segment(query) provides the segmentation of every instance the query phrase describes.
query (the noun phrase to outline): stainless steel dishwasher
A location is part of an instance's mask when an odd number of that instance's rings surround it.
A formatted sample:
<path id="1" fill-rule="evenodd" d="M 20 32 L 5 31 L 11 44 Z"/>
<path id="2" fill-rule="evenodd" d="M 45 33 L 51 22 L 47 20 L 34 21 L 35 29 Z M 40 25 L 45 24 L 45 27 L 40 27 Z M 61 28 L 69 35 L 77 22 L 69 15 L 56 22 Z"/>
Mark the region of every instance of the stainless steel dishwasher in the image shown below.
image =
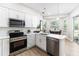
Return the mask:
<path id="1" fill-rule="evenodd" d="M 46 44 L 47 48 L 45 49 L 47 49 L 47 53 L 52 56 L 59 56 L 59 40 L 55 38 L 49 37 L 46 38 L 47 46 Z"/>

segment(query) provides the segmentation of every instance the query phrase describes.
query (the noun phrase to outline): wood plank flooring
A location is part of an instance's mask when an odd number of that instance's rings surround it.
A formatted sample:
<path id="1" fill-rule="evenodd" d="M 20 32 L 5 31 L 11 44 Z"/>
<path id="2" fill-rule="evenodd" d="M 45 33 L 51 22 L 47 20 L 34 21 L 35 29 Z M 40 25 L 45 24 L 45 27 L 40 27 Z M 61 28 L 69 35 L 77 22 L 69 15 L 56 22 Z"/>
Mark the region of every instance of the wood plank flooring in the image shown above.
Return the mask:
<path id="1" fill-rule="evenodd" d="M 67 40 L 65 40 L 65 52 L 66 56 L 79 56 L 79 44 L 75 43 L 75 42 Z M 15 56 L 47 56 L 49 55 L 45 52 L 36 47 L 35 47 L 33 48 L 32 48 L 21 53 Z"/>
<path id="2" fill-rule="evenodd" d="M 79 44 L 78 44 L 75 42 L 67 40 L 65 40 L 65 52 L 66 56 L 79 56 Z"/>
<path id="3" fill-rule="evenodd" d="M 48 56 L 48 54 L 40 49 L 36 47 L 29 49 L 15 56 Z"/>

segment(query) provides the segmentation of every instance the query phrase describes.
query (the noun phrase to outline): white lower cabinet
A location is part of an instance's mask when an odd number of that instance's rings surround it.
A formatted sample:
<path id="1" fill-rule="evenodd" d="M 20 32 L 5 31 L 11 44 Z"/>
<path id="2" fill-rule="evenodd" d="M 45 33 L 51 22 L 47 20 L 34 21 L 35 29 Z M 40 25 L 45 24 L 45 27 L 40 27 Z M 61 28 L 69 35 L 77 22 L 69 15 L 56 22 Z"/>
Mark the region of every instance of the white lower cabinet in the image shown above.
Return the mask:
<path id="1" fill-rule="evenodd" d="M 36 34 L 36 47 L 37 45 L 40 49 L 41 45 L 41 35 L 40 34 Z"/>
<path id="2" fill-rule="evenodd" d="M 46 35 L 41 35 L 41 47 L 45 52 L 46 50 Z"/>
<path id="3" fill-rule="evenodd" d="M 28 49 L 34 46 L 35 46 L 35 34 L 28 34 L 27 37 L 27 47 Z"/>
<path id="4" fill-rule="evenodd" d="M 4 39 L 3 42 L 3 56 L 8 56 L 9 54 L 9 39 Z"/>
<path id="5" fill-rule="evenodd" d="M 43 50 L 46 51 L 46 35 L 38 34 L 36 34 L 36 46 L 37 46 Z"/>
<path id="6" fill-rule="evenodd" d="M 0 40 L 0 56 L 2 56 L 2 40 Z"/>
<path id="7" fill-rule="evenodd" d="M 0 56 L 8 56 L 9 54 L 9 39 L 4 39 L 0 40 Z"/>

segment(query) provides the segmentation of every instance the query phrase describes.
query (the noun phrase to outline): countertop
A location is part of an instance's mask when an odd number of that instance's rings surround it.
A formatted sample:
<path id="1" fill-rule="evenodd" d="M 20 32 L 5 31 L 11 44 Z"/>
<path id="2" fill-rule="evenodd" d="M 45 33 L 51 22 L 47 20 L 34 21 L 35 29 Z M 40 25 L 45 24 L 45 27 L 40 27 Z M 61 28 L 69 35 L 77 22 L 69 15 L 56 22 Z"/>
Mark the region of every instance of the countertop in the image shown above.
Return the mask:
<path id="1" fill-rule="evenodd" d="M 8 39 L 10 37 L 8 36 L 0 36 L 0 40 L 4 39 Z"/>
<path id="2" fill-rule="evenodd" d="M 26 33 L 28 34 L 24 34 L 27 35 L 31 35 L 36 33 Z"/>
<path id="3" fill-rule="evenodd" d="M 68 37 L 64 35 L 62 35 L 52 34 L 48 34 L 47 37 L 52 37 L 58 39 L 66 39 Z"/>
<path id="4" fill-rule="evenodd" d="M 29 33 L 25 35 L 37 34 L 39 34 L 46 35 L 48 37 L 56 38 L 57 39 L 67 39 L 67 36 L 65 35 L 60 35 L 56 34 L 44 33 Z"/>

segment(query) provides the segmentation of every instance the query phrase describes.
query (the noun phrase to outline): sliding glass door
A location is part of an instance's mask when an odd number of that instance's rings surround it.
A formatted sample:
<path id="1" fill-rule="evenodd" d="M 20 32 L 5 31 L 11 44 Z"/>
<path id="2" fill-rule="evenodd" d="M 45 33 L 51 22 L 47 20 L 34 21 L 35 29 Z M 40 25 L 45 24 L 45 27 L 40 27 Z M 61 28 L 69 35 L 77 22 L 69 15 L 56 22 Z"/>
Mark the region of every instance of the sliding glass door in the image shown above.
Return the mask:
<path id="1" fill-rule="evenodd" d="M 79 43 L 79 16 L 77 16 L 73 18 L 73 37 L 75 42 Z"/>

